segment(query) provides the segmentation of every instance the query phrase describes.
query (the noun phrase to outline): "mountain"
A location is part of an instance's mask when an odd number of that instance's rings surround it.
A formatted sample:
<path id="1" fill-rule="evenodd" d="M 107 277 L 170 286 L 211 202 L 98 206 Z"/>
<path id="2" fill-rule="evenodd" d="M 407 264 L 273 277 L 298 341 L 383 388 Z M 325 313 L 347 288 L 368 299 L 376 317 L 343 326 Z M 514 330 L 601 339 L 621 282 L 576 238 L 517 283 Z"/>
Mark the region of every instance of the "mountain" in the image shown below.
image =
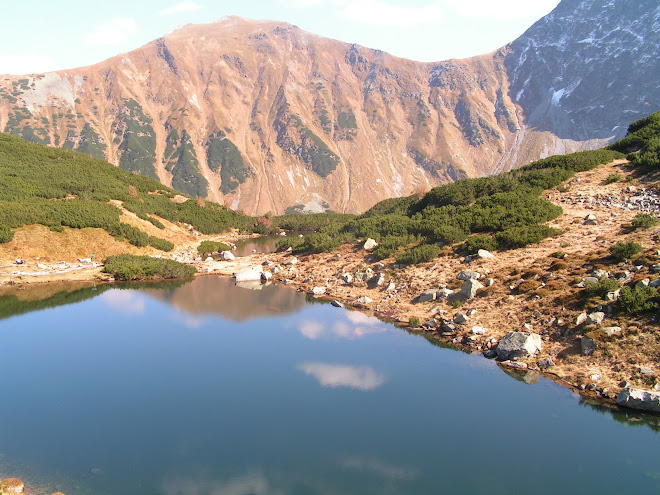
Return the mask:
<path id="1" fill-rule="evenodd" d="M 508 170 L 548 155 L 598 147 L 624 135 L 628 124 L 660 107 L 657 60 L 660 7 L 655 0 L 566 0 L 513 43 L 491 54 L 463 60 L 423 63 L 398 58 L 383 52 L 316 36 L 283 22 L 253 21 L 231 17 L 206 25 L 187 25 L 134 51 L 86 68 L 0 79 L 0 129 L 38 143 L 73 149 L 110 161 L 124 169 L 150 176 L 193 197 L 201 196 L 250 213 L 310 211 L 362 212 L 384 198 L 404 195 L 464 177 L 481 176 Z"/>

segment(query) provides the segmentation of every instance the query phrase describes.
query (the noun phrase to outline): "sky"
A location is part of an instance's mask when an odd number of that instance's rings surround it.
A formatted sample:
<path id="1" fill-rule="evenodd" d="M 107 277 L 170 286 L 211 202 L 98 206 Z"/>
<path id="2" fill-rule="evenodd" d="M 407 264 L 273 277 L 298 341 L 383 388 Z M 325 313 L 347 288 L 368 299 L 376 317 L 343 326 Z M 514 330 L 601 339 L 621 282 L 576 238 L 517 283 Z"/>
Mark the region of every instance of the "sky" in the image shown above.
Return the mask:
<path id="1" fill-rule="evenodd" d="M 135 49 L 185 24 L 213 22 L 230 14 L 247 18 L 286 21 L 314 34 L 385 51 L 397 56 L 420 61 L 438 61 L 472 56 L 491 52 L 515 39 L 535 22 L 556 7 L 560 0 L 238 0 L 118 0 L 101 2 L 86 0 L 19 0 L 5 4 L 0 22 L 0 74 L 25 74 L 87 66 Z"/>

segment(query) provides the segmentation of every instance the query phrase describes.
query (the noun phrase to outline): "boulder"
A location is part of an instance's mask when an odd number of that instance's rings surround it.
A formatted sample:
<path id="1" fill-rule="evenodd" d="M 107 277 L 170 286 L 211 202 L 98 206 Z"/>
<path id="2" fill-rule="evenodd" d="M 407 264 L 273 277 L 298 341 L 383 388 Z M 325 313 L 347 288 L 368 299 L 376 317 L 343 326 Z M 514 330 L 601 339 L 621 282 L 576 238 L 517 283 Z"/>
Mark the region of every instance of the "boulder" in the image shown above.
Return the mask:
<path id="1" fill-rule="evenodd" d="M 494 255 L 488 251 L 483 249 L 479 249 L 477 255 L 481 258 L 494 258 Z"/>
<path id="2" fill-rule="evenodd" d="M 23 493 L 24 489 L 24 483 L 20 479 L 16 478 L 8 478 L 0 481 L 0 493 L 5 494 L 19 494 Z"/>
<path id="3" fill-rule="evenodd" d="M 585 225 L 598 225 L 597 219 L 596 215 L 592 214 L 590 214 L 585 217 L 584 222 Z"/>
<path id="4" fill-rule="evenodd" d="M 236 273 L 235 276 L 236 282 L 241 282 L 260 281 L 262 276 L 263 270 L 262 265 L 259 265 L 247 268 L 246 268 Z"/>
<path id="5" fill-rule="evenodd" d="M 448 298 L 449 296 L 453 294 L 452 290 L 445 288 L 443 288 L 436 291 L 436 299 Z"/>
<path id="6" fill-rule="evenodd" d="M 579 326 L 585 323 L 586 322 L 588 317 L 586 313 L 582 313 L 576 317 L 575 321 L 575 325 L 578 326 Z"/>
<path id="7" fill-rule="evenodd" d="M 645 391 L 641 389 L 625 388 L 616 396 L 616 403 L 621 406 L 641 410 L 648 411 L 656 413 L 660 413 L 660 392 Z"/>
<path id="8" fill-rule="evenodd" d="M 475 279 L 466 280 L 461 288 L 460 293 L 464 298 L 469 299 L 474 298 L 478 290 L 484 287 L 482 284 Z"/>
<path id="9" fill-rule="evenodd" d="M 459 313 L 455 315 L 453 319 L 454 323 L 461 324 L 465 323 L 467 322 L 469 318 L 466 314 L 463 313 Z"/>
<path id="10" fill-rule="evenodd" d="M 587 317 L 586 323 L 592 325 L 596 325 L 600 326 L 603 322 L 605 316 L 604 312 L 592 312 L 594 313 L 590 313 Z"/>
<path id="11" fill-rule="evenodd" d="M 345 306 L 342 303 L 336 300 L 333 300 L 331 303 L 332 306 L 339 308 L 343 308 Z"/>
<path id="12" fill-rule="evenodd" d="M 209 256 L 209 258 L 208 256 L 205 260 L 205 262 L 213 262 L 214 260 L 213 258 Z"/>
<path id="13" fill-rule="evenodd" d="M 437 293 L 436 289 L 428 289 L 423 292 L 417 297 L 416 302 L 420 303 L 429 302 L 436 300 L 437 294 Z"/>
<path id="14" fill-rule="evenodd" d="M 315 286 L 309 293 L 311 295 L 316 296 L 320 296 L 325 294 L 326 290 L 326 288 L 324 287 Z"/>
<path id="15" fill-rule="evenodd" d="M 551 367 L 555 366 L 555 362 L 550 358 L 547 358 L 542 360 L 537 363 L 540 369 L 545 370 Z"/>
<path id="16" fill-rule="evenodd" d="M 494 283 L 494 279 L 492 278 L 488 278 L 485 283 L 486 287 L 491 287 Z"/>
<path id="17" fill-rule="evenodd" d="M 261 279 L 264 281 L 269 281 L 272 277 L 273 274 L 269 271 L 263 271 L 261 275 Z"/>
<path id="18" fill-rule="evenodd" d="M 473 326 L 471 330 L 471 333 L 474 335 L 484 335 L 488 332 L 486 328 L 478 326 Z"/>
<path id="19" fill-rule="evenodd" d="M 356 300 L 356 303 L 361 304 L 369 304 L 373 302 L 374 301 L 370 298 L 366 296 L 362 296 Z"/>
<path id="20" fill-rule="evenodd" d="M 592 271 L 591 275 L 594 277 L 599 278 L 597 279 L 607 278 L 609 277 L 609 273 L 605 270 L 596 268 Z"/>
<path id="21" fill-rule="evenodd" d="M 340 277 L 344 282 L 348 284 L 352 283 L 353 279 L 353 275 L 352 275 L 349 273 L 343 273 Z"/>
<path id="22" fill-rule="evenodd" d="M 603 330 L 609 338 L 610 337 L 620 334 L 622 332 L 622 328 L 618 326 L 610 326 L 612 327 L 607 327 L 603 328 Z"/>
<path id="23" fill-rule="evenodd" d="M 293 257 L 286 260 L 281 264 L 286 265 L 294 265 L 298 263 L 298 259 L 295 257 Z"/>
<path id="24" fill-rule="evenodd" d="M 385 292 L 391 292 L 395 290 L 396 288 L 396 286 L 394 282 L 390 282 L 385 290 L 387 291 Z"/>
<path id="25" fill-rule="evenodd" d="M 476 280 L 480 278 L 481 274 L 477 272 L 473 271 L 462 271 L 457 275 L 456 279 L 465 281 L 469 280 Z"/>
<path id="26" fill-rule="evenodd" d="M 505 336 L 499 343 L 497 347 L 497 354 L 499 359 L 503 360 L 507 360 L 519 358 L 527 358 L 532 357 L 542 350 L 542 340 L 540 335 L 528 332 L 508 332 Z"/>
<path id="27" fill-rule="evenodd" d="M 378 243 L 373 239 L 372 238 L 368 238 L 366 242 L 364 243 L 363 248 L 365 250 L 372 250 L 378 247 Z"/>
<path id="28" fill-rule="evenodd" d="M 220 256 L 222 261 L 231 261 L 235 260 L 235 258 L 234 254 L 230 251 L 222 251 Z"/>
<path id="29" fill-rule="evenodd" d="M 385 284 L 386 280 L 385 281 L 385 276 L 383 273 L 379 273 L 379 274 L 374 277 L 373 276 L 372 283 L 377 287 L 381 287 Z"/>
<path id="30" fill-rule="evenodd" d="M 581 352 L 584 356 L 589 356 L 593 354 L 597 348 L 596 343 L 592 339 L 583 336 L 580 340 Z"/>

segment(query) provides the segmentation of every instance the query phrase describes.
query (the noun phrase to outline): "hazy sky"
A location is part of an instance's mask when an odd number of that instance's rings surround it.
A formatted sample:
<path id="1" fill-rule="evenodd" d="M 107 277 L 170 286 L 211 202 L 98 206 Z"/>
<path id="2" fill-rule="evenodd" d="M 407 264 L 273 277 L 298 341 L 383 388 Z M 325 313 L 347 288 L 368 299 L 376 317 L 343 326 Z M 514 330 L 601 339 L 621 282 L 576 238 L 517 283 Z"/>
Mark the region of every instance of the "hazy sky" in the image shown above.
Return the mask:
<path id="1" fill-rule="evenodd" d="M 0 20 L 0 74 L 20 74 L 78 67 L 96 63 L 118 54 L 130 51 L 169 32 L 182 24 L 211 22 L 230 14 L 248 18 L 286 21 L 313 33 L 382 50 L 398 56 L 421 61 L 436 61 L 488 53 L 513 40 L 558 4 L 559 0 L 256 0 L 196 0 L 192 1 L 142 0 L 87 1 L 71 0 L 22 0 L 6 2 Z"/>

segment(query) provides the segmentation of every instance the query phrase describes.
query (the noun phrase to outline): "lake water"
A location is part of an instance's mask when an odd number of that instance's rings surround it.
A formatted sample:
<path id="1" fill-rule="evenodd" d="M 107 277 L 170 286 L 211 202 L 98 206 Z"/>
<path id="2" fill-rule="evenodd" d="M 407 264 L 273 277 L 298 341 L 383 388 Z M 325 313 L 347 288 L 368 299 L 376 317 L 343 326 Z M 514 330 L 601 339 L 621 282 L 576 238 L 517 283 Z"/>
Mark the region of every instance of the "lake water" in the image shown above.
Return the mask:
<path id="1" fill-rule="evenodd" d="M 230 279 L 203 276 L 190 283 L 89 289 L 52 294 L 40 301 L 22 302 L 13 297 L 0 298 L 0 345 L 3 366 L 0 381 L 0 476 L 19 476 L 43 493 L 89 494 L 244 495 L 279 494 L 586 494 L 660 493 L 660 438 L 657 418 L 590 406 L 568 391 L 542 378 L 533 386 L 504 374 L 492 361 L 441 347 L 364 314 L 307 302 L 304 296 L 286 288 L 273 286 L 253 291 L 233 286 Z M 21 300 L 31 299 L 28 289 L 18 294 Z"/>

